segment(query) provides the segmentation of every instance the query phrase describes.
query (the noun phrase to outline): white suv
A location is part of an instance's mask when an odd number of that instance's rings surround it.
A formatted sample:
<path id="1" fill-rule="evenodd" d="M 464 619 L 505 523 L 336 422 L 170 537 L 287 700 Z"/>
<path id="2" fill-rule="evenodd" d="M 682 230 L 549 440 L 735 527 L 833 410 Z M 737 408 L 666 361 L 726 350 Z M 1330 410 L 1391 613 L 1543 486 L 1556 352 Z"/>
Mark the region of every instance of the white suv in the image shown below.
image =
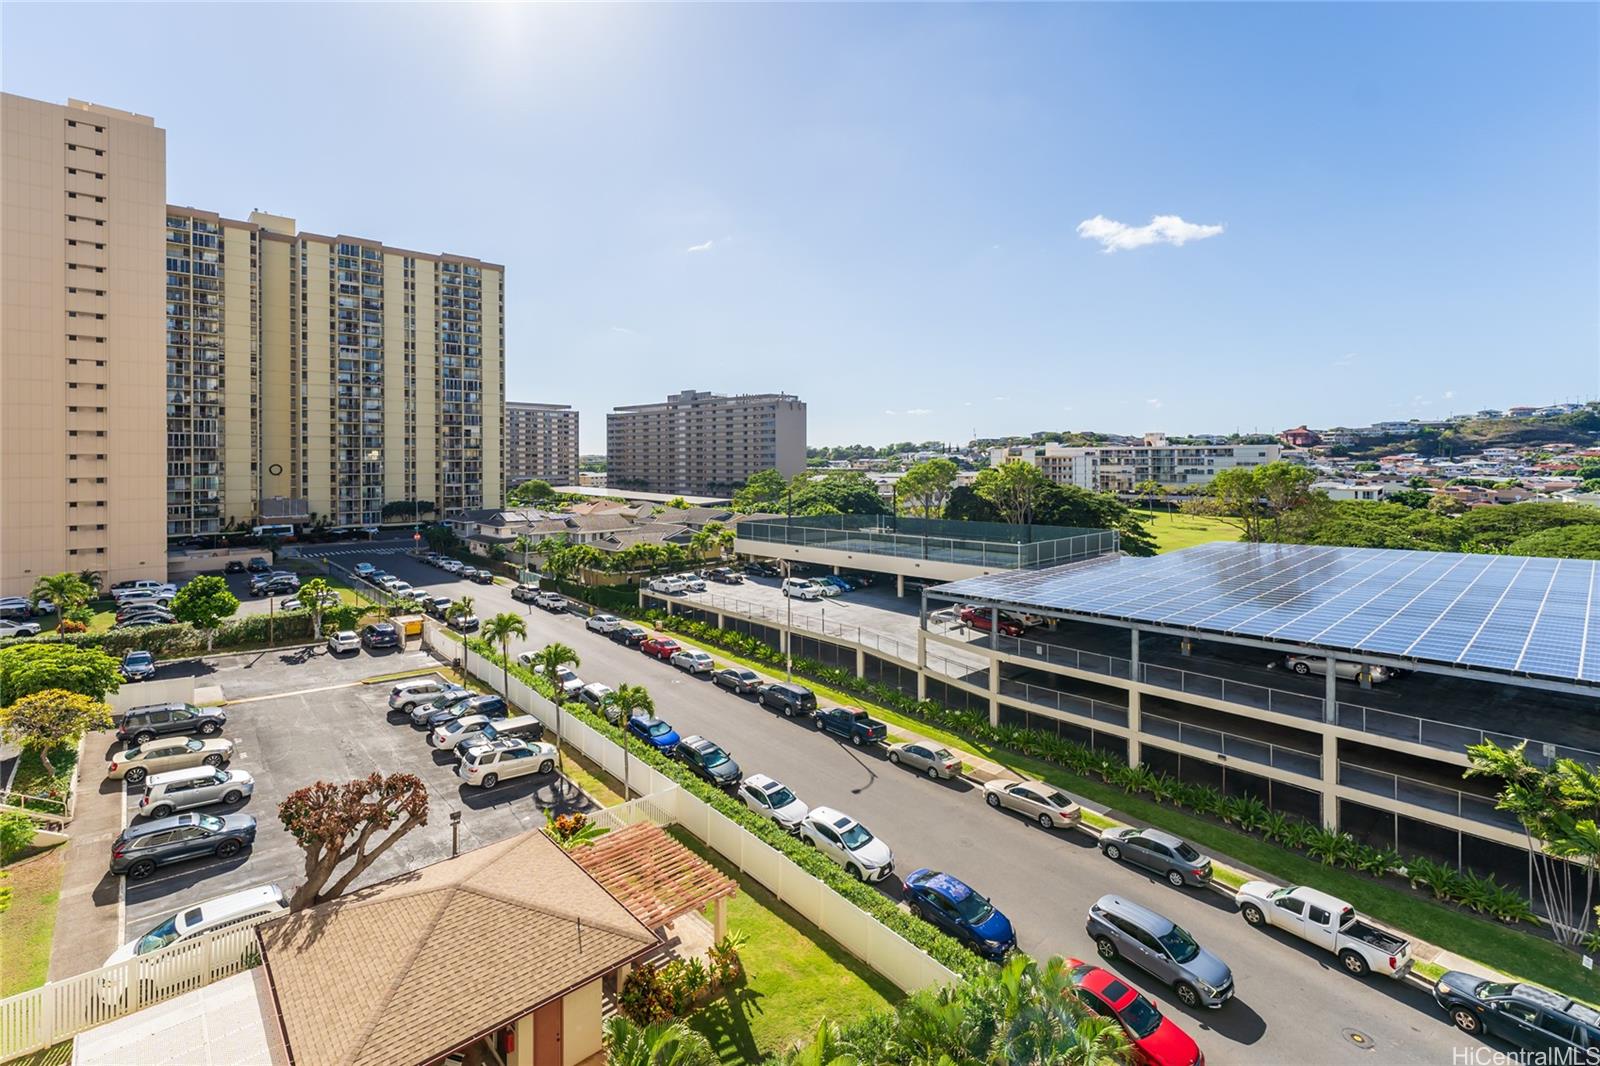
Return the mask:
<path id="1" fill-rule="evenodd" d="M 781 589 L 784 596 L 808 600 L 816 600 L 821 598 L 822 593 L 819 587 L 808 579 L 791 577 L 784 579 Z"/>
<path id="2" fill-rule="evenodd" d="M 788 833 L 796 833 L 809 812 L 807 806 L 780 782 L 766 775 L 758 773 L 746 776 L 737 790 L 737 795 L 750 810 L 773 820 Z"/>
<path id="3" fill-rule="evenodd" d="M 811 810 L 799 823 L 799 836 L 803 842 L 814 847 L 843 867 L 854 877 L 863 881 L 880 881 L 894 871 L 892 850 L 860 822 L 831 808 L 819 807 Z"/>
<path id="4" fill-rule="evenodd" d="M 393 687 L 388 702 L 389 709 L 395 711 L 408 711 L 419 703 L 431 701 L 452 686 L 437 678 L 425 678 L 400 682 Z M 351 636 L 359 647 L 359 637 L 352 633 Z"/>
<path id="5" fill-rule="evenodd" d="M 455 772 L 466 784 L 492 789 L 500 780 L 532 774 L 548 774 L 555 768 L 557 751 L 554 745 L 542 742 L 528 743 L 521 740 L 512 739 L 496 741 L 488 744 L 470 744 L 461 754 L 461 760 Z"/>

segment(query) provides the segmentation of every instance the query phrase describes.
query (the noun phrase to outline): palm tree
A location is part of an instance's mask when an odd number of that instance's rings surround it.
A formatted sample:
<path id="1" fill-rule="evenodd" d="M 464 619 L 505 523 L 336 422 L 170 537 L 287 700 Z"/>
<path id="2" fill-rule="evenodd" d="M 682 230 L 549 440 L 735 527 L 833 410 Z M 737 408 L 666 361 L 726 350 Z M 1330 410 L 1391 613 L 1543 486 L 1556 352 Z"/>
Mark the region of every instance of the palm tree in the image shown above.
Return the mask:
<path id="1" fill-rule="evenodd" d="M 529 556 L 536 546 L 534 539 L 524 532 L 518 535 L 511 545 L 512 550 L 521 553 L 523 562 L 522 568 L 524 572 L 529 571 Z"/>
<path id="2" fill-rule="evenodd" d="M 446 622 L 453 622 L 460 618 L 466 617 L 472 614 L 474 603 L 473 597 L 464 595 L 453 602 L 446 610 Z"/>
<path id="3" fill-rule="evenodd" d="M 337 599 L 337 595 L 326 580 L 320 577 L 307 580 L 299 589 L 297 597 L 302 606 L 308 606 L 312 613 L 314 628 L 314 639 L 320 640 L 325 600 L 331 595 Z"/>
<path id="4" fill-rule="evenodd" d="M 715 1066 L 719 1061 L 708 1040 L 682 1021 L 660 1022 L 641 1028 L 619 1014 L 608 1019 L 603 1025 L 603 1044 L 609 1066 Z"/>
<path id="5" fill-rule="evenodd" d="M 815 1036 L 808 1045 L 791 1051 L 782 1058 L 782 1066 L 860 1066 L 860 1061 L 841 1038 L 838 1026 L 825 1018 L 819 1025 Z"/>
<path id="6" fill-rule="evenodd" d="M 624 755 L 624 799 L 629 799 L 629 758 L 627 720 L 639 712 L 650 714 L 654 712 L 653 698 L 643 686 L 629 683 L 624 683 L 610 695 L 606 702 L 617 709 L 619 713 L 619 725 L 622 731 L 622 740 L 621 744 Z"/>
<path id="7" fill-rule="evenodd" d="M 558 766 L 561 766 L 561 708 L 566 694 L 557 675 L 563 666 L 577 667 L 582 665 L 578 655 L 571 647 L 555 641 L 532 655 L 528 665 L 536 673 L 542 673 L 551 686 L 552 698 L 556 712 L 556 735 Z"/>
<path id="8" fill-rule="evenodd" d="M 508 612 L 502 612 L 492 617 L 483 625 L 481 636 L 492 644 L 499 643 L 503 662 L 503 691 L 509 699 L 509 639 L 514 636 L 526 639 L 527 629 L 525 621 L 518 615 Z"/>
<path id="9" fill-rule="evenodd" d="M 58 626 L 66 621 L 69 613 L 85 606 L 92 597 L 95 590 L 78 574 L 64 572 L 51 575 L 43 575 L 36 580 L 30 595 L 30 607 L 36 607 L 41 600 L 49 600 L 56 605 Z"/>

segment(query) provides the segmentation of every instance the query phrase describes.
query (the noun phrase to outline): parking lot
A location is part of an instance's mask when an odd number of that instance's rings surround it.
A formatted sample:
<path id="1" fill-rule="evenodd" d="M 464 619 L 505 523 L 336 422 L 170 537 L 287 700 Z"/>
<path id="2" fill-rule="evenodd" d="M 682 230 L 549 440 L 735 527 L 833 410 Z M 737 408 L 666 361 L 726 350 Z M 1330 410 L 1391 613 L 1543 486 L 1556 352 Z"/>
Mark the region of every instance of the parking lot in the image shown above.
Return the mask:
<path id="1" fill-rule="evenodd" d="M 371 883 L 449 856 L 451 845 L 450 813 L 461 811 L 460 848 L 465 851 L 545 824 L 544 811 L 585 809 L 588 798 L 558 774 L 529 776 L 486 790 L 464 787 L 454 773 L 455 757 L 428 747 L 424 732 L 386 709 L 392 682 L 366 682 L 369 677 L 431 668 L 436 662 L 421 652 L 391 651 L 336 659 L 325 654 L 271 653 L 212 661 L 199 683 L 221 685 L 227 698 L 228 722 L 222 734 L 237 744 L 230 769 L 248 771 L 255 780 L 254 794 L 232 807 L 206 807 L 207 813 L 254 815 L 259 833 L 254 847 L 228 860 L 213 859 L 162 867 L 149 879 L 122 884 L 125 913 L 118 943 L 136 936 L 180 908 L 242 888 L 276 881 L 290 892 L 303 877 L 303 852 L 277 821 L 277 807 L 292 791 L 319 780 L 341 783 L 373 773 L 415 772 L 429 789 L 429 823 L 411 832 L 378 860 L 357 884 Z M 105 803 L 121 806 L 124 825 L 135 818 L 140 791 L 110 780 L 95 784 L 86 765 L 82 804 Z M 101 751 L 86 750 L 86 760 L 109 755 L 116 745 L 105 744 Z M 95 893 L 96 899 L 115 906 L 115 891 Z"/>

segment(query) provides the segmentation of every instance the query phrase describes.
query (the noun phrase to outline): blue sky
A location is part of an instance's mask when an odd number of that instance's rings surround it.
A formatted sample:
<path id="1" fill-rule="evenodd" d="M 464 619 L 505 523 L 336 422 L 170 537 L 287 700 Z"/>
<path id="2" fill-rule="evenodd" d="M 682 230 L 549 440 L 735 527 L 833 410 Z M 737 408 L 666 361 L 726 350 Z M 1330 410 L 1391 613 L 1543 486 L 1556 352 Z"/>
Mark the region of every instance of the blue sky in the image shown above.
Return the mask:
<path id="1" fill-rule="evenodd" d="M 687 388 L 798 391 L 808 402 L 812 443 L 942 439 L 1053 429 L 1231 431 L 1415 417 L 1600 394 L 1600 7 L 1583 4 L 729 6 L 5 5 L 0 11 L 0 78 L 6 91 L 57 101 L 72 95 L 154 115 L 169 133 L 168 199 L 243 218 L 253 207 L 293 216 L 308 231 L 360 235 L 415 249 L 464 253 L 507 264 L 508 397 L 578 405 L 586 451 L 603 450 L 605 409 Z"/>

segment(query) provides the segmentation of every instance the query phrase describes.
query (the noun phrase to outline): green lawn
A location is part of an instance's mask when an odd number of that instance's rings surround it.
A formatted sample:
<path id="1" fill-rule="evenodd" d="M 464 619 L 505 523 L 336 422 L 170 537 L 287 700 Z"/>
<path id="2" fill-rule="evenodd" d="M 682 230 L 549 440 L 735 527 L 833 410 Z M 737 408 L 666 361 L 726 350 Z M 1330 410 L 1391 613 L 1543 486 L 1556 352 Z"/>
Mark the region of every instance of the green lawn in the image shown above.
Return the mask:
<path id="1" fill-rule="evenodd" d="M 21 754 L 11 788 L 16 792 L 31 796 L 58 797 L 64 805 L 69 792 L 77 759 L 76 748 L 66 748 L 53 752 L 51 760 L 55 773 L 53 777 L 47 772 L 36 751 L 28 747 Z"/>
<path id="2" fill-rule="evenodd" d="M 0 997 L 7 997 L 44 984 L 48 974 L 52 939 L 64 866 L 63 849 L 58 848 L 24 864 L 4 868 L 11 891 L 10 904 L 0 917 Z"/>
<path id="3" fill-rule="evenodd" d="M 759 885 L 738 875 L 723 859 L 681 828 L 669 830 L 680 842 L 740 881 L 740 894 L 728 902 L 729 929 L 743 931 L 750 939 L 740 953 L 747 973 L 744 984 L 687 1019 L 690 1025 L 709 1039 L 723 1063 L 758 1063 L 812 1037 L 824 1017 L 845 1026 L 870 1014 L 889 1010 L 904 997 L 897 987 L 850 954 Z"/>
<path id="4" fill-rule="evenodd" d="M 1173 512 L 1142 512 L 1147 520 L 1147 527 L 1155 540 L 1159 552 L 1167 552 L 1215 541 L 1238 541 L 1240 532 L 1237 526 L 1214 517 L 1191 515 Z"/>

